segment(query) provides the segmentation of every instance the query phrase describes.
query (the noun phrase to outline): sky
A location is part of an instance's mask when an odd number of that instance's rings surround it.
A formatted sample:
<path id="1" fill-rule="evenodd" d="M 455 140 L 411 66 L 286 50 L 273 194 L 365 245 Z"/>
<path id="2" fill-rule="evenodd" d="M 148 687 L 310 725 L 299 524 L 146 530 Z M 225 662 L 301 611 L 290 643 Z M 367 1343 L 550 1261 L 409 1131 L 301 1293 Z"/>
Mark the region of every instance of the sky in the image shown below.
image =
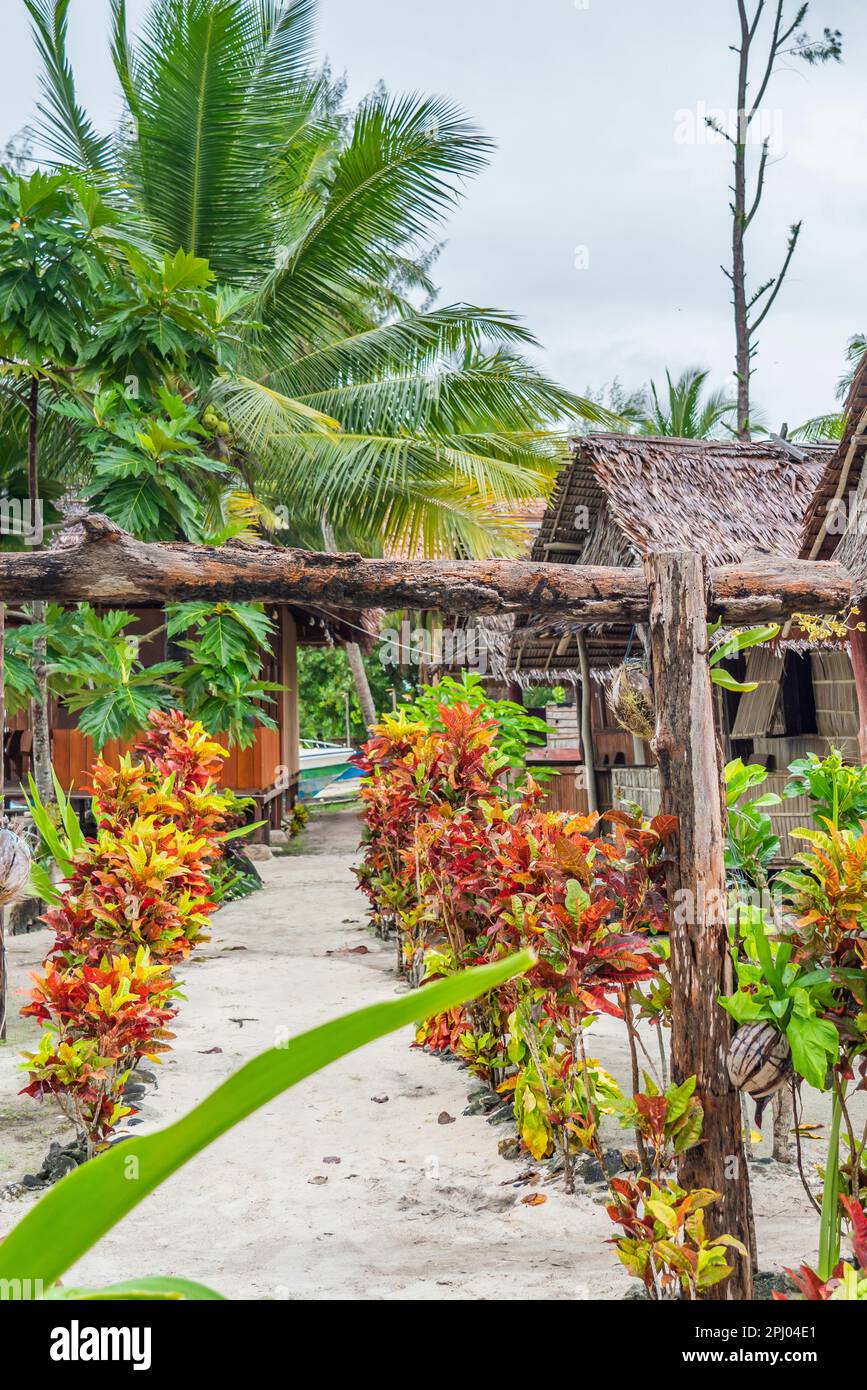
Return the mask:
<path id="1" fill-rule="evenodd" d="M 733 331 L 728 283 L 719 269 L 729 255 L 729 151 L 703 125 L 704 112 L 727 113 L 735 104 L 736 0 L 436 0 L 321 0 L 317 48 L 336 73 L 347 73 L 349 100 L 358 100 L 380 80 L 393 90 L 443 94 L 459 103 L 497 144 L 488 169 L 467 186 L 464 202 L 447 224 L 447 246 L 434 269 L 442 304 L 464 301 L 516 311 L 540 341 L 543 367 L 572 391 L 597 390 L 617 377 L 627 390 L 695 363 L 710 369 L 713 385 L 732 387 Z M 844 62 L 813 68 L 789 58 L 771 82 L 761 117 L 775 149 L 761 209 L 750 231 L 748 261 L 754 287 L 778 271 L 790 223 L 803 220 L 801 239 L 787 281 L 761 332 L 753 389 L 755 402 L 772 428 L 830 410 L 848 336 L 867 329 L 864 244 L 867 237 L 867 11 L 862 0 L 812 0 L 807 28 L 815 34 L 827 25 L 844 31 Z M 106 50 L 108 0 L 72 0 L 70 47 L 81 98 L 99 125 L 110 126 L 120 109 Z M 5 76 L 0 91 L 0 143 L 25 124 L 37 97 L 37 67 L 22 0 L 1 0 Z M 127 0 L 133 28 L 149 0 Z"/>

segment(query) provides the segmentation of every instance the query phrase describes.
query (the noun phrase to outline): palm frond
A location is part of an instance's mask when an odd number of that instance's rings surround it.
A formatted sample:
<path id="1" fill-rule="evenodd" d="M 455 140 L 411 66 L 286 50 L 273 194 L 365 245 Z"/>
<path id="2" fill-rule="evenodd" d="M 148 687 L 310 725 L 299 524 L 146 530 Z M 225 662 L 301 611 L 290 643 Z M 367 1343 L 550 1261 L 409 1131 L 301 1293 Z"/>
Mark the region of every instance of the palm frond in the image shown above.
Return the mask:
<path id="1" fill-rule="evenodd" d="M 841 439 L 843 435 L 847 416 L 846 412 L 833 412 L 823 415 L 812 417 L 790 431 L 789 438 L 805 442 L 817 442 L 837 440 Z"/>
<path id="2" fill-rule="evenodd" d="M 105 170 L 111 162 L 111 138 L 100 136 L 77 99 L 73 73 L 67 54 L 67 37 L 70 0 L 24 0 L 31 18 L 33 35 L 42 63 L 39 81 L 43 99 L 36 105 L 41 118 L 32 131 L 62 165 L 94 171 Z"/>

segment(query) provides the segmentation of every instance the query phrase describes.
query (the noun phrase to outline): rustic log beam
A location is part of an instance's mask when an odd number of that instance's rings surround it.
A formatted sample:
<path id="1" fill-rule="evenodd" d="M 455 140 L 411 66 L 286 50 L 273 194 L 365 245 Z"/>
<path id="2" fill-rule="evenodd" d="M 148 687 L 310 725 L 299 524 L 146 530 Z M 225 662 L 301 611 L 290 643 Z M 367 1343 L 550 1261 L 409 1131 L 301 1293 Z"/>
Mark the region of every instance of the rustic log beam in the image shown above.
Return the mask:
<path id="1" fill-rule="evenodd" d="M 693 1075 L 704 1112 L 702 1143 L 681 1156 L 678 1180 L 687 1188 L 711 1188 L 721 1199 L 707 1211 L 708 1230 L 714 1235 L 729 1233 L 750 1249 L 750 1201 L 748 1173 L 742 1135 L 740 1096 L 731 1086 L 725 1066 L 732 1021 L 717 1001 L 719 993 L 731 993 L 733 976 L 727 931 L 721 777 L 713 715 L 712 689 L 707 658 L 705 576 L 702 558 L 690 552 L 649 556 L 644 563 L 650 597 L 650 638 L 656 720 L 652 746 L 657 758 L 661 792 L 661 811 L 678 817 L 678 830 L 669 877 L 672 1019 L 672 1075 L 678 1083 Z M 709 1291 L 710 1298 L 747 1299 L 752 1298 L 751 1260 L 732 1253 L 733 1276 Z"/>
<path id="2" fill-rule="evenodd" d="M 256 600 L 353 608 L 433 608 L 456 613 L 526 612 L 541 617 L 567 613 L 578 624 L 647 621 L 648 591 L 642 569 L 548 564 L 514 560 L 463 562 L 363 558 L 357 555 L 320 554 L 264 544 L 228 544 L 219 548 L 186 544 L 149 544 L 137 541 L 103 517 L 90 516 L 59 534 L 51 549 L 29 553 L 0 553 L 0 600 L 90 601 L 111 604 L 217 599 Z M 779 560 L 762 556 L 742 566 L 724 566 L 709 573 L 710 610 L 730 623 L 783 618 L 793 611 L 838 612 L 850 602 L 851 584 L 846 572 L 834 563 Z"/>
<path id="3" fill-rule="evenodd" d="M 739 563 L 715 567 L 709 570 L 708 601 L 711 618 L 722 617 L 727 625 L 736 626 L 752 622 L 785 621 L 795 613 L 839 613 L 850 605 L 852 597 L 852 579 L 843 567 L 833 562 L 805 561 L 752 552 L 745 555 Z"/>

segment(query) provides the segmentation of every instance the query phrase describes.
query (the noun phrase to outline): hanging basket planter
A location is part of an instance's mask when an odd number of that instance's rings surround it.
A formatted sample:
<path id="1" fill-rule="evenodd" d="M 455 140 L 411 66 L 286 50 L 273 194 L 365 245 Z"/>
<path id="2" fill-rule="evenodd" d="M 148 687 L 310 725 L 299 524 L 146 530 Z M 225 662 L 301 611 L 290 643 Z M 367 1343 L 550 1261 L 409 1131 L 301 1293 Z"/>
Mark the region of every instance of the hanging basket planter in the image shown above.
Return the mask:
<path id="1" fill-rule="evenodd" d="M 609 694 L 609 705 L 618 724 L 636 737 L 644 740 L 651 739 L 655 730 L 655 708 L 652 688 L 646 667 L 640 660 L 626 660 L 615 672 L 611 682 Z"/>

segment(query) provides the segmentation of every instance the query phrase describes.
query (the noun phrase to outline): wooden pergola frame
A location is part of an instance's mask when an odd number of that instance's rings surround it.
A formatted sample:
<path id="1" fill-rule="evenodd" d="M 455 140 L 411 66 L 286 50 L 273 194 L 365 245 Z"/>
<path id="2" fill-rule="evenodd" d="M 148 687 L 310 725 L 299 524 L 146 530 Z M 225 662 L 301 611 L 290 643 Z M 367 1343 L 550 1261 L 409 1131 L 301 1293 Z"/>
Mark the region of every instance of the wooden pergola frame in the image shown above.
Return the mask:
<path id="1" fill-rule="evenodd" d="M 568 614 L 577 626 L 618 621 L 648 623 L 657 720 L 653 746 L 658 763 L 663 812 L 675 815 L 680 823 L 670 870 L 672 1009 L 672 1072 L 677 1082 L 694 1073 L 705 1114 L 703 1142 L 681 1158 L 680 1179 L 684 1186 L 713 1188 L 722 1198 L 707 1214 L 710 1233 L 729 1232 L 749 1246 L 750 1192 L 743 1142 L 739 1094 L 730 1085 L 725 1064 L 732 1022 L 716 999 L 735 987 L 726 922 L 722 772 L 715 730 L 707 649 L 707 621 L 718 616 L 731 625 L 790 618 L 796 612 L 835 613 L 848 608 L 853 590 L 848 574 L 834 562 L 799 561 L 761 554 L 746 556 L 741 564 L 709 568 L 694 551 L 651 554 L 640 568 L 591 567 L 510 561 L 471 562 L 411 561 L 304 552 L 263 544 L 211 547 L 137 542 L 104 518 L 92 515 L 64 532 L 51 550 L 0 554 L 0 602 L 36 599 L 116 603 L 235 599 L 366 607 L 437 609 L 457 613 L 528 612 L 535 615 Z M 733 1277 L 710 1291 L 712 1297 L 752 1298 L 751 1262 L 736 1258 Z"/>

